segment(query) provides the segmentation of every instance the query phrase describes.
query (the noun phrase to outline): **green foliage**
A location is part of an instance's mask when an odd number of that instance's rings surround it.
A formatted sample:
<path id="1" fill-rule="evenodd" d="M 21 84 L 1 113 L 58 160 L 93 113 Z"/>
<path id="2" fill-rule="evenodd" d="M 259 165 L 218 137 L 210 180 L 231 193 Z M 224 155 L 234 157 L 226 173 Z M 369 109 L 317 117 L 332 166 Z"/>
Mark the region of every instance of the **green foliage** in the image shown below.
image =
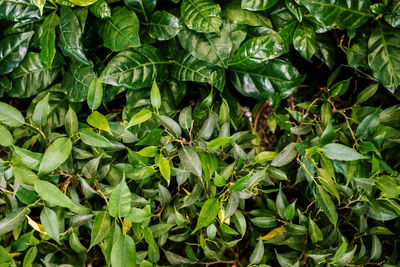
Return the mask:
<path id="1" fill-rule="evenodd" d="M 1 0 L 0 5 L 0 240 L 0 266 L 205 266 L 342 266 L 399 265 L 400 205 L 399 151 L 400 147 L 400 75 L 400 1 L 278 0 Z"/>

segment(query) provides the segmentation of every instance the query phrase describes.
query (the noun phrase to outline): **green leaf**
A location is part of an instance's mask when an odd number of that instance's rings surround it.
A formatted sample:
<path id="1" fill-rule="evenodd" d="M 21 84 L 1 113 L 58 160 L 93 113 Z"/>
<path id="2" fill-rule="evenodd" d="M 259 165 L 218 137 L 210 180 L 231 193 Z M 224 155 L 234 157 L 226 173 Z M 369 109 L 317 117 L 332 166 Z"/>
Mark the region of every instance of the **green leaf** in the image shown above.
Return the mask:
<path id="1" fill-rule="evenodd" d="M 31 266 L 37 255 L 38 251 L 37 247 L 35 246 L 29 249 L 26 254 L 23 261 L 23 267 L 27 267 Z"/>
<path id="2" fill-rule="evenodd" d="M 278 94 L 283 98 L 289 96 L 304 80 L 305 76 L 300 74 L 295 67 L 288 62 L 277 59 L 273 59 L 266 62 L 257 69 L 248 71 L 244 70 L 232 70 L 230 73 L 230 78 L 233 85 L 241 94 L 263 100 L 272 100 L 275 93 Z"/>
<path id="3" fill-rule="evenodd" d="M 369 20 L 373 17 L 369 7 L 371 4 L 371 0 L 360 1 L 342 1 L 320 0 L 301 0 L 300 2 L 304 5 L 317 20 L 324 25 L 335 27 L 342 29 L 354 29 L 358 28 Z"/>
<path id="4" fill-rule="evenodd" d="M 368 41 L 368 64 L 372 71 L 374 77 L 386 88 L 392 92 L 400 85 L 400 58 L 397 56 L 400 52 L 400 48 L 398 45 L 398 40 L 400 37 L 400 31 L 391 28 L 380 23 L 373 29 Z"/>
<path id="5" fill-rule="evenodd" d="M 13 211 L 0 221 L 0 235 L 2 235 L 11 231 L 18 227 L 26 218 L 26 214 L 27 212 L 26 208 L 19 208 Z"/>
<path id="6" fill-rule="evenodd" d="M 89 125 L 95 128 L 106 131 L 111 132 L 111 130 L 108 121 L 106 117 L 100 113 L 96 111 L 95 111 L 90 115 L 88 116 L 87 121 Z"/>
<path id="7" fill-rule="evenodd" d="M 331 198 L 325 191 L 321 185 L 316 184 L 315 199 L 316 197 L 317 204 L 321 207 L 322 211 L 326 214 L 329 220 L 336 226 L 338 220 L 338 216 L 336 208 L 334 203 Z"/>
<path id="8" fill-rule="evenodd" d="M 91 83 L 95 79 L 96 75 L 93 69 L 93 65 L 84 65 L 77 63 L 73 62 L 70 66 L 69 70 L 67 72 L 64 76 L 62 83 L 63 88 L 66 88 L 67 97 L 70 102 L 81 102 L 86 101 L 88 97 L 88 93 Z"/>
<path id="9" fill-rule="evenodd" d="M 335 254 L 333 259 L 336 264 L 345 254 L 347 250 L 348 245 L 347 241 L 343 238 L 342 237 L 342 242 L 340 247 L 337 250 Z"/>
<path id="10" fill-rule="evenodd" d="M 98 18 L 103 19 L 110 18 L 111 16 L 111 9 L 105 0 L 99 0 L 94 3 L 95 4 L 90 5 L 89 9 L 92 14 Z"/>
<path id="11" fill-rule="evenodd" d="M 164 115 L 159 115 L 158 117 L 163 125 L 170 134 L 177 138 L 182 135 L 182 131 L 178 123 L 174 120 Z"/>
<path id="12" fill-rule="evenodd" d="M 322 168 L 318 168 L 317 170 L 318 176 L 320 182 L 327 191 L 335 197 L 338 201 L 340 204 L 340 197 L 338 192 L 336 188 L 336 184 L 334 180 L 328 172 L 328 171 Z"/>
<path id="13" fill-rule="evenodd" d="M 295 207 L 296 201 L 293 202 L 285 208 L 284 212 L 284 216 L 285 220 L 290 221 L 294 218 L 295 212 Z"/>
<path id="14" fill-rule="evenodd" d="M 102 211 L 97 214 L 95 218 L 91 232 L 91 238 L 89 250 L 97 244 L 103 241 L 110 229 L 110 216 L 106 211 Z"/>
<path id="15" fill-rule="evenodd" d="M 71 230 L 71 234 L 69 238 L 69 242 L 71 249 L 80 254 L 88 252 L 87 251 L 87 250 L 81 243 L 78 236 L 77 235 L 73 229 Z"/>
<path id="16" fill-rule="evenodd" d="M 278 167 L 284 166 L 288 164 L 295 159 L 298 153 L 296 149 L 295 143 L 289 143 L 274 159 L 271 163 L 271 166 Z"/>
<path id="17" fill-rule="evenodd" d="M 207 83 L 221 91 L 224 89 L 225 83 L 225 72 L 223 69 L 209 66 L 202 61 L 190 55 L 191 54 L 180 53 L 175 62 L 172 71 L 172 75 L 175 79 L 183 81 L 192 81 L 202 83 Z"/>
<path id="18" fill-rule="evenodd" d="M 171 170 L 169 160 L 168 160 L 162 156 L 160 156 L 159 163 L 159 165 L 160 171 L 165 180 L 169 183 L 168 184 L 170 183 L 171 175 Z"/>
<path id="19" fill-rule="evenodd" d="M 262 228 L 272 228 L 277 226 L 277 222 L 276 222 L 275 218 L 271 217 L 256 217 L 249 220 L 256 226 Z"/>
<path id="20" fill-rule="evenodd" d="M 32 117 L 32 120 L 36 125 L 41 126 L 45 126 L 47 122 L 48 117 L 50 113 L 49 96 L 49 94 L 45 94 L 47 95 L 39 101 L 35 107 Z"/>
<path id="21" fill-rule="evenodd" d="M 323 240 L 323 234 L 317 224 L 309 217 L 308 222 L 308 228 L 310 237 L 312 242 L 315 243 L 316 243 Z"/>
<path id="22" fill-rule="evenodd" d="M 312 25 L 305 22 L 303 22 L 296 27 L 293 38 L 293 45 L 296 50 L 306 59 L 309 61 L 311 61 L 312 56 L 317 53 L 318 49 L 317 45 L 315 29 Z"/>
<path id="23" fill-rule="evenodd" d="M 78 132 L 79 128 L 79 124 L 77 116 L 74 110 L 70 107 L 69 108 L 66 114 L 65 125 L 66 131 L 69 136 L 71 136 Z"/>
<path id="24" fill-rule="evenodd" d="M 148 45 L 143 45 L 140 47 L 118 53 L 107 65 L 100 77 L 100 82 L 116 86 L 124 86 L 131 89 L 138 89 L 151 86 L 156 77 L 162 77 L 165 70 L 164 65 L 169 62 L 163 60 L 161 53 L 155 47 Z"/>
<path id="25" fill-rule="evenodd" d="M 209 33 L 213 32 L 219 34 L 220 32 L 220 28 L 222 24 L 222 20 L 220 16 L 221 10 L 220 5 L 216 4 L 211 0 L 182 0 L 181 9 L 181 15 L 185 24 L 188 28 L 198 32 Z"/>
<path id="26" fill-rule="evenodd" d="M 21 162 L 29 168 L 32 169 L 37 170 L 39 166 L 43 156 L 43 154 L 34 152 L 15 146 L 13 147 L 14 151 L 13 156 L 14 156 Z"/>
<path id="27" fill-rule="evenodd" d="M 355 150 L 351 148 L 344 145 L 335 143 L 331 143 L 324 146 L 323 147 L 323 154 L 328 158 L 332 160 L 349 161 L 364 159 L 367 159 L 368 157 L 362 155 Z"/>
<path id="28" fill-rule="evenodd" d="M 189 52 L 192 56 L 224 68 L 228 68 L 228 63 L 232 47 L 230 24 L 225 24 L 221 31 L 220 35 L 213 33 L 208 33 L 204 34 L 200 33 L 187 29 L 182 30 L 178 35 L 180 43 L 185 50 Z"/>
<path id="29" fill-rule="evenodd" d="M 356 130 L 356 134 L 359 138 L 363 139 L 367 139 L 368 138 L 374 134 L 379 124 L 380 120 L 380 111 L 378 108 L 376 111 L 370 114 L 364 118 L 358 126 Z"/>
<path id="30" fill-rule="evenodd" d="M 185 169 L 186 169 L 194 174 L 199 177 L 201 177 L 202 173 L 202 169 L 200 160 L 195 148 L 190 146 L 185 146 L 179 150 L 179 157 Z"/>
<path id="31" fill-rule="evenodd" d="M 384 15 L 384 20 L 394 28 L 399 28 L 400 26 L 400 1 L 396 0 L 393 1 L 389 12 Z"/>
<path id="32" fill-rule="evenodd" d="M 373 84 L 367 87 L 357 95 L 357 103 L 360 104 L 366 101 L 373 96 L 377 92 L 379 85 L 378 83 L 374 84 Z"/>
<path id="33" fill-rule="evenodd" d="M 212 140 L 208 143 L 208 147 L 216 149 L 222 147 L 228 143 L 233 138 L 231 137 L 220 137 Z"/>
<path id="34" fill-rule="evenodd" d="M 39 57 L 39 53 L 28 52 L 22 63 L 10 74 L 10 79 L 12 83 L 12 90 L 8 92 L 8 95 L 12 97 L 17 97 L 26 98 L 35 95 L 50 85 L 57 77 L 60 72 L 61 68 L 64 63 L 63 58 L 57 53 L 54 59 L 52 67 L 51 68 L 42 63 Z"/>
<path id="35" fill-rule="evenodd" d="M 192 234 L 204 227 L 207 227 L 214 219 L 217 215 L 220 209 L 220 203 L 217 198 L 212 198 L 205 201 L 199 215 L 196 227 L 192 232 Z"/>
<path id="36" fill-rule="evenodd" d="M 34 186 L 35 190 L 38 194 L 43 200 L 48 202 L 53 205 L 62 207 L 67 208 L 74 212 L 86 214 L 91 210 L 81 205 L 74 202 L 69 198 L 62 193 L 57 187 L 49 182 L 36 179 Z"/>
<path id="37" fill-rule="evenodd" d="M 379 239 L 377 235 L 372 235 L 372 241 L 371 252 L 370 259 L 373 260 L 377 260 L 381 257 L 382 253 L 382 244 Z"/>
<path id="38" fill-rule="evenodd" d="M 43 30 L 43 32 L 40 37 L 40 38 L 41 49 L 39 57 L 40 59 L 46 66 L 51 67 L 56 53 L 55 40 L 56 42 L 56 32 L 55 28 L 60 24 L 60 20 L 56 12 L 53 12 L 45 18 L 45 19 L 42 26 Z"/>
<path id="39" fill-rule="evenodd" d="M 89 85 L 88 92 L 87 101 L 88 105 L 91 110 L 96 110 L 101 105 L 103 98 L 103 88 L 102 83 L 101 83 L 96 75 Z"/>
<path id="40" fill-rule="evenodd" d="M 80 137 L 82 141 L 83 142 L 88 145 L 90 146 L 99 147 L 108 147 L 112 146 L 112 143 L 106 138 L 86 128 L 87 129 L 81 129 L 80 132 Z"/>
<path id="41" fill-rule="evenodd" d="M 192 124 L 192 108 L 193 107 L 190 106 L 186 107 L 180 112 L 179 117 L 179 123 L 182 128 L 186 130 L 188 130 L 191 128 Z"/>
<path id="42" fill-rule="evenodd" d="M 256 264 L 260 263 L 264 255 L 264 247 L 263 240 L 260 238 L 259 238 L 255 247 L 250 257 L 250 262 L 254 264 Z"/>
<path id="43" fill-rule="evenodd" d="M 153 113 L 150 110 L 144 109 L 135 114 L 130 120 L 126 128 L 140 124 L 150 119 L 151 118 Z"/>
<path id="44" fill-rule="evenodd" d="M 112 247 L 111 254 L 111 266 L 114 267 L 136 267 L 136 248 L 134 240 L 129 236 L 127 235 L 123 235 L 117 240 L 116 240 Z"/>
<path id="45" fill-rule="evenodd" d="M 129 48 L 135 47 L 139 47 L 141 45 L 139 37 L 139 21 L 134 11 L 131 11 L 123 7 L 116 7 L 112 9 L 112 15 L 110 19 L 106 19 L 102 24 L 102 27 L 99 28 L 99 34 L 102 38 L 104 42 L 104 46 L 110 49 L 114 52 L 125 50 Z"/>
<path id="46" fill-rule="evenodd" d="M 247 70 L 253 70 L 261 67 L 260 63 L 267 62 L 268 60 L 276 58 L 280 56 L 285 53 L 285 44 L 283 38 L 278 34 L 270 34 L 265 36 L 255 37 L 248 40 L 242 44 L 229 64 L 230 67 L 242 69 Z"/>
<path id="47" fill-rule="evenodd" d="M 45 207 L 41 210 L 40 216 L 40 220 L 46 233 L 57 242 L 61 241 L 60 240 L 60 232 L 61 234 L 60 228 L 60 224 L 56 212 L 49 208 Z"/>
<path id="48" fill-rule="evenodd" d="M 43 158 L 39 167 L 39 176 L 51 173 L 51 172 L 57 168 L 68 158 L 71 153 L 72 147 L 72 143 L 70 139 L 66 138 L 59 138 L 53 142 L 46 150 L 43 156 Z"/>
<path id="49" fill-rule="evenodd" d="M 162 10 L 163 11 L 157 11 L 152 14 L 151 20 L 147 29 L 147 32 L 151 38 L 160 41 L 170 40 L 180 32 L 183 27 L 182 26 L 177 17 L 167 12 Z"/>
<path id="50" fill-rule="evenodd" d="M 92 4 L 96 2 L 97 1 L 99 0 L 68 0 L 71 2 L 76 5 L 81 6 L 87 6 Z"/>
<path id="51" fill-rule="evenodd" d="M 124 178 L 119 185 L 113 189 L 113 190 L 110 197 L 108 205 L 109 214 L 113 217 L 123 217 L 127 216 L 130 212 L 131 208 L 131 193 L 127 184 Z"/>
<path id="52" fill-rule="evenodd" d="M 0 124 L 0 145 L 5 147 L 12 146 L 14 142 L 13 136 L 12 136 L 10 132 L 7 128 Z"/>
<path id="53" fill-rule="evenodd" d="M 12 35 L 4 38 L 0 41 L 0 74 L 7 74 L 11 72 L 18 67 L 25 57 L 27 53 L 29 45 L 30 40 L 34 33 L 33 31 L 29 31 L 31 32 L 26 32 Z"/>
<path id="54" fill-rule="evenodd" d="M 2 123 L 8 126 L 13 127 L 17 127 L 22 126 L 25 122 L 24 118 L 20 112 L 19 110 L 14 107 L 3 102 L 0 102 L 0 123 Z"/>
<path id="55" fill-rule="evenodd" d="M 265 13 L 261 12 L 252 12 L 241 8 L 241 3 L 238 1 L 230 1 L 223 7 L 222 14 L 223 16 L 228 18 L 230 22 L 237 24 L 245 24 L 251 26 L 260 26 L 272 28 L 272 24 L 270 20 Z"/>
<path id="56" fill-rule="evenodd" d="M 161 106 L 161 97 L 159 89 L 157 84 L 155 80 L 154 81 L 151 89 L 150 96 L 151 103 L 154 108 L 159 109 Z"/>
<path id="57" fill-rule="evenodd" d="M 91 63 L 86 57 L 84 51 L 81 41 L 81 37 L 82 33 L 78 19 L 75 14 L 71 8 L 65 6 L 61 6 L 60 11 L 60 23 L 59 28 L 58 43 L 61 50 L 64 55 L 71 58 L 71 59 L 84 65 L 90 65 Z"/>
<path id="58" fill-rule="evenodd" d="M 31 20 L 40 19 L 40 11 L 37 7 L 32 0 L 2 0 L 0 3 L 0 20 L 4 20 L 15 21 L 31 19 Z"/>
<path id="59" fill-rule="evenodd" d="M 146 147 L 142 149 L 141 150 L 136 152 L 138 154 L 144 157 L 155 157 L 157 154 L 159 150 L 158 149 L 156 146 L 150 146 Z"/>
<path id="60" fill-rule="evenodd" d="M 272 7 L 277 3 L 280 1 L 278 0 L 242 0 L 241 3 L 241 7 L 244 9 L 252 11 L 262 11 L 268 9 Z"/>

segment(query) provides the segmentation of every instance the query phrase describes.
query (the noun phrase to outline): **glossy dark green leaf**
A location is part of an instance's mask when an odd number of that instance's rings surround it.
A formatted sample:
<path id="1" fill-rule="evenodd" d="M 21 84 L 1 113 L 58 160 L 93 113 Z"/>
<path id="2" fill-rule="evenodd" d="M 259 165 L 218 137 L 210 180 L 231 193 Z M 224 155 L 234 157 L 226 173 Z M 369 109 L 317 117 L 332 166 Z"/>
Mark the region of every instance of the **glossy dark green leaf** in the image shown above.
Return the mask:
<path id="1" fill-rule="evenodd" d="M 201 177 L 202 173 L 202 168 L 200 160 L 194 147 L 189 146 L 185 146 L 179 150 L 179 157 L 184 167 L 184 168 L 188 170 L 194 174 L 199 177 Z"/>
<path id="2" fill-rule="evenodd" d="M 110 49 L 115 52 L 121 51 L 132 47 L 136 47 L 140 46 L 139 31 L 139 21 L 134 11 L 131 11 L 125 8 L 121 7 L 116 7 L 112 9 L 112 18 L 105 20 L 102 25 L 103 25 L 99 30 L 99 34 L 103 39 L 104 45 Z"/>
<path id="3" fill-rule="evenodd" d="M 113 217 L 124 217 L 128 215 L 131 209 L 131 193 L 127 184 L 124 178 L 119 185 L 115 188 L 113 190 L 110 197 L 108 205 L 109 214 Z"/>
<path id="4" fill-rule="evenodd" d="M 189 54 L 181 53 L 180 55 L 174 63 L 174 66 L 172 70 L 172 75 L 175 79 L 183 81 L 191 81 L 203 83 L 207 83 L 220 90 L 221 92 L 224 88 L 225 84 L 225 71 L 220 68 L 212 68 L 207 66 L 204 61 L 202 61 L 194 57 Z"/>
<path id="5" fill-rule="evenodd" d="M 158 0 L 124 0 L 126 7 L 133 10 L 139 15 L 147 22 L 150 20 L 150 15 L 153 11 L 155 8 L 157 1 Z"/>
<path id="6" fill-rule="evenodd" d="M 56 38 L 56 27 L 60 24 L 60 20 L 56 12 L 53 12 L 45 18 L 45 19 L 42 26 L 43 30 L 43 32 L 40 37 L 41 50 L 40 53 L 39 57 L 40 59 L 46 66 L 51 67 L 56 53 L 56 48 L 55 44 Z"/>
<path id="7" fill-rule="evenodd" d="M 60 20 L 58 40 L 59 40 L 58 44 L 62 52 L 65 56 L 69 57 L 75 61 L 80 63 L 84 65 L 90 65 L 91 63 L 86 57 L 81 41 L 82 31 L 78 19 L 72 9 L 63 5 L 60 9 Z"/>
<path id="8" fill-rule="evenodd" d="M 221 67 L 226 68 L 228 67 L 228 62 L 232 48 L 232 43 L 230 35 L 230 24 L 226 24 L 222 27 L 220 35 L 213 33 L 208 33 L 204 34 L 200 33 L 187 29 L 182 30 L 178 35 L 180 43 L 184 49 L 190 53 L 193 56 L 201 60 L 206 61 Z"/>
<path id="9" fill-rule="evenodd" d="M 366 139 L 368 138 L 375 133 L 380 121 L 380 117 L 379 116 L 380 111 L 379 109 L 367 116 L 361 121 L 356 130 L 356 134 L 359 138 Z"/>
<path id="10" fill-rule="evenodd" d="M 261 64 L 262 63 L 274 58 L 276 58 L 285 53 L 285 46 L 284 41 L 279 34 L 270 34 L 264 36 L 254 37 L 246 41 L 239 49 L 229 64 L 230 67 L 242 69 L 247 70 L 260 68 Z"/>
<path id="11" fill-rule="evenodd" d="M 244 9 L 252 11 L 262 11 L 268 9 L 272 7 L 277 3 L 280 1 L 278 0 L 241 0 L 241 7 Z"/>
<path id="12" fill-rule="evenodd" d="M 134 240 L 130 236 L 126 235 L 122 235 L 119 239 L 114 242 L 112 247 L 111 254 L 111 266 L 120 267 L 136 267 L 136 248 Z"/>
<path id="13" fill-rule="evenodd" d="M 350 161 L 364 159 L 369 158 L 367 157 L 362 155 L 355 150 L 347 146 L 340 144 L 334 143 L 330 143 L 332 144 L 328 144 L 323 147 L 323 152 L 326 157 L 333 160 Z"/>
<path id="14" fill-rule="evenodd" d="M 374 84 L 373 84 L 367 87 L 357 95 L 357 103 L 361 104 L 362 103 L 366 101 L 370 98 L 377 92 L 379 85 L 378 83 Z"/>
<path id="15" fill-rule="evenodd" d="M 380 23 L 373 29 L 368 41 L 368 63 L 374 76 L 381 84 L 392 92 L 400 85 L 400 58 L 397 56 L 400 52 L 400 47 L 397 41 L 400 37 L 400 31 L 391 28 Z"/>
<path id="16" fill-rule="evenodd" d="M 110 18 L 112 13 L 111 14 L 111 9 L 105 0 L 99 0 L 94 3 L 95 4 L 90 5 L 89 9 L 92 14 L 99 18 L 103 19 Z"/>
<path id="17" fill-rule="evenodd" d="M 170 63 L 164 60 L 160 52 L 155 47 L 148 45 L 142 45 L 141 47 L 121 52 L 114 57 L 108 64 L 100 76 L 100 82 L 116 86 L 124 86 L 131 89 L 138 89 L 151 86 L 155 78 L 158 77 L 163 76 L 166 68 L 165 64 Z"/>
<path id="18" fill-rule="evenodd" d="M 241 8 L 241 5 L 240 1 L 228 1 L 227 5 L 223 6 L 222 14 L 229 19 L 230 22 L 240 24 L 245 24 L 251 26 L 256 26 L 271 27 L 272 29 L 272 24 L 270 20 L 265 13 L 261 12 L 254 12 L 246 10 Z"/>
<path id="19" fill-rule="evenodd" d="M 316 40 L 316 35 L 314 27 L 310 24 L 303 22 L 297 26 L 295 31 L 294 32 L 293 41 L 293 45 L 296 50 L 306 59 L 310 61 L 313 55 L 316 54 L 317 50 L 318 50 Z"/>
<path id="20" fill-rule="evenodd" d="M 277 59 L 273 59 L 264 63 L 265 64 L 258 69 L 249 71 L 241 70 L 234 70 L 230 72 L 230 79 L 237 90 L 244 95 L 253 97 L 262 100 L 272 100 L 275 93 L 281 94 L 281 97 L 286 97 L 292 93 L 303 81 L 305 77 L 299 73 L 295 67 L 288 62 Z"/>
<path id="21" fill-rule="evenodd" d="M 181 15 L 187 27 L 197 32 L 210 33 L 212 32 L 220 34 L 220 28 L 222 24 L 222 20 L 220 16 L 221 10 L 220 5 L 216 4 L 211 0 L 182 0 L 181 9 Z"/>
<path id="22" fill-rule="evenodd" d="M 67 98 L 72 102 L 82 102 L 87 100 L 89 88 L 92 82 L 96 78 L 92 65 L 84 65 L 77 63 L 73 62 L 70 66 L 68 71 L 64 76 L 62 83 L 63 88 L 65 88 L 67 94 Z"/>
<path id="23" fill-rule="evenodd" d="M 388 13 L 384 15 L 384 17 L 385 21 L 393 27 L 395 28 L 399 28 L 400 26 L 400 1 L 396 0 L 394 0 L 393 2 L 392 0 L 391 8 L 390 8 Z"/>
<path id="24" fill-rule="evenodd" d="M 23 61 L 10 75 L 10 79 L 13 85 L 13 89 L 7 93 L 13 97 L 19 97 L 23 98 L 30 97 L 36 94 L 50 85 L 56 78 L 60 72 L 62 66 L 64 62 L 61 56 L 57 54 L 54 59 L 53 64 L 51 68 L 47 66 L 42 62 L 40 61 L 39 54 L 32 52 L 28 52 L 28 53 Z"/>
<path id="25" fill-rule="evenodd" d="M 149 25 L 147 29 L 150 37 L 156 40 L 162 41 L 171 39 L 179 33 L 183 27 L 179 21 L 177 17 L 165 11 L 157 11 L 152 14 L 151 19 Z"/>
<path id="26" fill-rule="evenodd" d="M 34 0 L 2 0 L 0 3 L 0 19 L 2 20 L 17 21 L 29 19 L 38 19 L 41 17 L 39 8 L 34 4 Z"/>
<path id="27" fill-rule="evenodd" d="M 1 40 L 0 43 L 0 74 L 7 74 L 11 72 L 18 67 L 25 57 L 27 53 L 29 45 L 30 40 L 34 32 L 26 32 L 12 35 Z"/>
<path id="28" fill-rule="evenodd" d="M 22 126 L 25 122 L 25 120 L 19 110 L 12 106 L 6 103 L 2 102 L 0 102 L 0 123 L 2 123 L 8 126 L 13 127 L 17 127 Z"/>
<path id="29" fill-rule="evenodd" d="M 4 218 L 0 221 L 0 234 L 2 234 L 2 235 L 11 231 L 17 227 L 26 219 L 26 215 L 27 211 L 25 208 L 18 208 L 10 213 Z"/>
<path id="30" fill-rule="evenodd" d="M 371 0 L 359 1 L 342 1 L 320 0 L 301 0 L 301 2 L 320 23 L 342 29 L 354 29 L 358 28 L 369 20 L 373 17 L 369 7 L 371 3 Z"/>
<path id="31" fill-rule="evenodd" d="M 199 215 L 196 227 L 192 232 L 193 233 L 194 233 L 204 227 L 207 227 L 214 219 L 217 215 L 219 211 L 220 207 L 220 203 L 217 198 L 213 198 L 205 201 Z"/>

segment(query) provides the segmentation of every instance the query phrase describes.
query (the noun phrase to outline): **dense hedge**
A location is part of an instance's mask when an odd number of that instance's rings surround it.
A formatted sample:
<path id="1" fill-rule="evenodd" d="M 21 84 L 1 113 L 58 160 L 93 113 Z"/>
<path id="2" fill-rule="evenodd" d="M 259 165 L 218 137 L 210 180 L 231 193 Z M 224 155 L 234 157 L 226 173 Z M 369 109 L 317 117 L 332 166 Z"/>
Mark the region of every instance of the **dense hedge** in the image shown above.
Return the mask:
<path id="1" fill-rule="evenodd" d="M 400 109 L 398 89 L 400 82 L 400 1 L 345 0 L 163 0 L 0 0 L 0 266 L 203 266 L 399 266 L 400 195 Z"/>

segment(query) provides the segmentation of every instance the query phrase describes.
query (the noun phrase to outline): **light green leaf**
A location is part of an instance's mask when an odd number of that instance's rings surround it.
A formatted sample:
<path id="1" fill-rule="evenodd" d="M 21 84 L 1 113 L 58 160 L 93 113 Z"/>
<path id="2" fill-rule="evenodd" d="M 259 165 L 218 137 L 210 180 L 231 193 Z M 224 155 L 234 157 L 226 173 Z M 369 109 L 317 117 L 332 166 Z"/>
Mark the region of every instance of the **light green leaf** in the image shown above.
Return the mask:
<path id="1" fill-rule="evenodd" d="M 30 185 L 33 186 L 36 178 L 37 178 L 37 175 L 33 172 L 28 169 L 13 166 L 13 173 L 14 177 L 24 184 Z"/>
<path id="2" fill-rule="evenodd" d="M 126 128 L 140 124 L 150 119 L 151 118 L 153 113 L 150 110 L 144 109 L 134 115 L 129 122 Z"/>
<path id="3" fill-rule="evenodd" d="M 95 110 L 101 105 L 103 98 L 103 88 L 102 84 L 99 80 L 99 79 L 96 75 L 89 85 L 88 92 L 87 101 L 88 105 L 91 110 Z"/>
<path id="4" fill-rule="evenodd" d="M 38 250 L 36 246 L 34 246 L 29 249 L 26 254 L 23 261 L 23 267 L 27 267 L 32 266 L 32 264 L 36 257 L 38 252 Z"/>
<path id="5" fill-rule="evenodd" d="M 220 208 L 220 204 L 217 198 L 212 198 L 205 201 L 200 213 L 198 219 L 196 227 L 192 232 L 192 234 L 204 227 L 207 227 L 214 219 L 217 215 L 219 211 Z"/>
<path id="6" fill-rule="evenodd" d="M 51 144 L 46 150 L 43 156 L 42 162 L 39 167 L 39 176 L 44 175 L 50 173 L 57 168 L 68 158 L 71 153 L 72 147 L 72 143 L 70 139 L 66 138 L 59 138 Z"/>
<path id="7" fill-rule="evenodd" d="M 111 254 L 111 266 L 114 267 L 136 267 L 136 248 L 134 240 L 129 236 L 127 235 L 123 235 L 117 240 L 116 240 L 112 247 Z"/>
<path id="8" fill-rule="evenodd" d="M 191 128 L 192 124 L 192 108 L 193 107 L 190 106 L 186 107 L 180 112 L 179 117 L 179 123 L 182 128 L 186 130 L 188 130 Z"/>
<path id="9" fill-rule="evenodd" d="M 263 151 L 257 154 L 255 159 L 255 163 L 260 163 L 268 161 L 271 161 L 275 159 L 278 154 L 277 152 L 271 151 Z"/>
<path id="10" fill-rule="evenodd" d="M 169 160 L 162 156 L 160 156 L 159 163 L 159 165 L 160 171 L 165 180 L 169 183 L 168 184 L 170 183 L 171 175 L 171 170 Z"/>
<path id="11" fill-rule="evenodd" d="M 77 116 L 74 110 L 70 107 L 69 108 L 66 114 L 65 125 L 66 131 L 69 136 L 71 136 L 78 132 L 79 128 L 79 124 Z"/>
<path id="12" fill-rule="evenodd" d="M 8 126 L 13 127 L 17 127 L 22 126 L 25 122 L 24 118 L 20 112 L 19 110 L 14 107 L 3 102 L 0 102 L 0 123 L 2 123 Z"/>
<path id="13" fill-rule="evenodd" d="M 110 216 L 106 211 L 102 211 L 96 215 L 91 232 L 91 238 L 89 250 L 97 244 L 103 241 L 110 229 Z"/>
<path id="14" fill-rule="evenodd" d="M 87 119 L 88 124 L 92 126 L 93 127 L 106 131 L 111 132 L 111 130 L 108 121 L 106 117 L 100 113 L 96 111 L 94 111 Z"/>
<path id="15" fill-rule="evenodd" d="M 131 193 L 127 184 L 124 178 L 119 185 L 113 189 L 113 190 L 110 197 L 108 205 L 109 214 L 113 217 L 123 217 L 127 216 L 130 212 L 131 208 Z"/>
<path id="16" fill-rule="evenodd" d="M 60 228 L 60 224 L 56 212 L 49 208 L 45 207 L 44 207 L 41 212 L 40 216 L 40 220 L 46 233 L 57 242 L 61 241 L 60 240 L 60 232 L 61 234 Z"/>
<path id="17" fill-rule="evenodd" d="M 323 147 L 323 154 L 328 158 L 332 160 L 350 161 L 354 160 L 367 159 L 368 157 L 362 155 L 355 150 L 351 148 L 344 145 L 335 143 L 331 143 L 324 146 Z"/>
<path id="18" fill-rule="evenodd" d="M 14 141 L 13 137 L 10 132 L 7 128 L 0 124 L 0 145 L 3 146 L 7 147 L 13 145 Z"/>
<path id="19" fill-rule="evenodd" d="M 90 209 L 83 206 L 74 202 L 69 198 L 62 193 L 57 187 L 49 182 L 36 179 L 34 186 L 35 190 L 42 199 L 48 202 L 53 205 L 62 207 L 67 208 L 74 212 L 84 214 L 89 213 Z"/>
<path id="20" fill-rule="evenodd" d="M 250 262 L 256 264 L 260 263 L 264 255 L 264 247 L 263 240 L 260 238 L 259 238 L 255 247 L 250 257 Z"/>
<path id="21" fill-rule="evenodd" d="M 11 231 L 16 228 L 26 219 L 26 215 L 27 211 L 25 208 L 19 208 L 13 211 L 0 221 L 0 235 L 2 235 Z"/>
<path id="22" fill-rule="evenodd" d="M 308 222 L 308 228 L 310 237 L 312 242 L 315 243 L 316 243 L 323 240 L 323 234 L 317 224 L 309 217 Z"/>
<path id="23" fill-rule="evenodd" d="M 45 94 L 47 95 L 39 101 L 36 105 L 32 116 L 32 121 L 37 125 L 41 126 L 45 126 L 47 122 L 48 117 L 50 113 L 49 96 L 49 94 Z"/>
<path id="24" fill-rule="evenodd" d="M 159 109 L 161 106 L 161 97 L 159 88 L 155 80 L 154 81 L 151 89 L 150 96 L 151 103 L 154 108 Z"/>
<path id="25" fill-rule="evenodd" d="M 318 168 L 317 171 L 318 177 L 320 182 L 327 191 L 335 197 L 338 201 L 340 204 L 340 197 L 338 192 L 336 188 L 336 184 L 334 180 L 330 174 L 329 175 L 328 171 L 322 168 Z"/>
<path id="26" fill-rule="evenodd" d="M 87 6 L 92 4 L 96 2 L 97 1 L 99 0 L 68 0 L 71 2 L 76 5 L 81 6 Z"/>
<path id="27" fill-rule="evenodd" d="M 108 147 L 112 146 L 112 143 L 106 138 L 94 132 L 89 129 L 85 128 L 80 130 L 80 137 L 82 141 L 83 142 L 88 145 L 90 146 L 101 147 Z"/>

